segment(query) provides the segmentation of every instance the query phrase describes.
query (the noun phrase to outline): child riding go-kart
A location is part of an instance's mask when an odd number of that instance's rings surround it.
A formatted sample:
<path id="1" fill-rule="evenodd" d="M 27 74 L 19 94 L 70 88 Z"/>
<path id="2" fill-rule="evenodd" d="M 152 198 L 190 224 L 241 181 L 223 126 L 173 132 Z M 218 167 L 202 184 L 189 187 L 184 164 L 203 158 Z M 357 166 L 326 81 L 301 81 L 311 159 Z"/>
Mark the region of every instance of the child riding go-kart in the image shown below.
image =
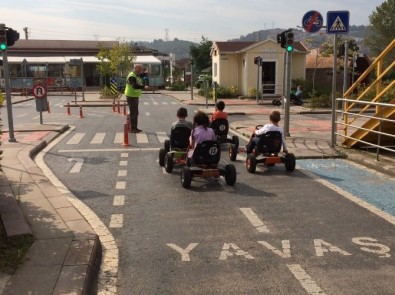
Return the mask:
<path id="1" fill-rule="evenodd" d="M 247 171 L 251 173 L 255 173 L 257 164 L 262 164 L 266 166 L 273 166 L 276 164 L 284 163 L 287 172 L 288 171 L 292 172 L 295 168 L 296 162 L 294 154 L 290 153 L 286 153 L 279 157 L 279 152 L 281 151 L 282 143 L 282 135 L 280 131 L 269 131 L 261 135 L 257 136 L 259 138 L 256 144 L 251 153 L 247 153 L 246 164 Z M 260 129 L 263 125 L 258 125 L 256 129 Z"/>
<path id="2" fill-rule="evenodd" d="M 181 171 L 181 183 L 184 188 L 188 188 L 191 186 L 191 182 L 194 177 L 206 178 L 213 177 L 218 179 L 220 176 L 224 176 L 225 180 L 228 185 L 234 185 L 236 181 L 236 170 L 234 164 L 228 164 L 224 166 L 218 164 L 220 160 L 221 150 L 219 141 L 213 140 L 208 140 L 197 144 L 193 151 L 192 158 L 187 161 L 187 166 L 184 166 Z"/>
<path id="3" fill-rule="evenodd" d="M 228 137 L 229 128 L 229 124 L 227 119 L 216 119 L 211 123 L 211 127 L 214 131 L 216 138 L 220 144 L 230 143 L 229 144 L 229 156 L 231 161 L 235 161 L 238 151 L 239 144 L 239 140 L 238 136 L 234 135 L 230 137 L 229 135 Z"/>
<path id="4" fill-rule="evenodd" d="M 163 167 L 164 166 L 167 173 L 171 173 L 175 164 L 180 165 L 184 165 L 186 164 L 188 145 L 189 147 L 189 138 L 191 134 L 191 129 L 187 127 L 176 127 L 171 131 L 170 140 L 165 140 L 164 147 L 159 150 L 159 165 Z"/>

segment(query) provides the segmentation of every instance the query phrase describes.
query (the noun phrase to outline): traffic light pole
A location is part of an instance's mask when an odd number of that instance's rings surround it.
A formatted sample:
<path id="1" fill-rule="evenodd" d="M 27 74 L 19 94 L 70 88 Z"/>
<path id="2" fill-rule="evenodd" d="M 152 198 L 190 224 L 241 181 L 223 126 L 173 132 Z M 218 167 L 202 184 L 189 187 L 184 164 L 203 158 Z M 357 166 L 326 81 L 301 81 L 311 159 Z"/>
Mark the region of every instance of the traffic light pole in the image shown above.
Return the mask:
<path id="1" fill-rule="evenodd" d="M 3 51 L 3 65 L 4 73 L 5 87 L 5 91 L 7 107 L 8 124 L 9 134 L 9 142 L 16 142 L 14 135 L 13 116 L 12 111 L 11 90 L 11 88 L 9 76 L 9 71 L 8 64 L 7 51 Z"/>
<path id="2" fill-rule="evenodd" d="M 284 135 L 288 137 L 290 136 L 289 125 L 290 127 L 290 102 L 291 82 L 291 71 L 292 57 L 292 53 L 287 51 L 286 56 L 286 90 L 284 104 Z"/>

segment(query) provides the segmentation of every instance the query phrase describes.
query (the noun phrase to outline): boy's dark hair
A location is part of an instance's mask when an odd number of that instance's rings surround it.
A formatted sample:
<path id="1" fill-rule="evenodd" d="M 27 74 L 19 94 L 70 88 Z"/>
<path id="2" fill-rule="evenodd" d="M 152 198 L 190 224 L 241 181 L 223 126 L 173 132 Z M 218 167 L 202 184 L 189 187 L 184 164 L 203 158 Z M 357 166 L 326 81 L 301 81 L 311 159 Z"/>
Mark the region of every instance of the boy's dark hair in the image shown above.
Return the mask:
<path id="1" fill-rule="evenodd" d="M 219 101 L 218 103 L 217 101 L 216 107 L 218 110 L 223 111 L 225 107 L 225 103 L 223 101 Z"/>
<path id="2" fill-rule="evenodd" d="M 209 119 L 208 115 L 206 113 L 199 111 L 195 114 L 194 119 L 194 124 L 195 126 L 200 125 L 204 126 L 206 128 L 208 127 L 210 122 Z"/>
<path id="3" fill-rule="evenodd" d="M 187 109 L 183 107 L 180 107 L 177 111 L 177 117 L 182 118 L 186 118 L 188 115 Z"/>
<path id="4" fill-rule="evenodd" d="M 281 116 L 279 111 L 272 111 L 270 114 L 269 118 L 271 119 L 269 120 L 275 123 L 277 123 L 281 120 Z"/>

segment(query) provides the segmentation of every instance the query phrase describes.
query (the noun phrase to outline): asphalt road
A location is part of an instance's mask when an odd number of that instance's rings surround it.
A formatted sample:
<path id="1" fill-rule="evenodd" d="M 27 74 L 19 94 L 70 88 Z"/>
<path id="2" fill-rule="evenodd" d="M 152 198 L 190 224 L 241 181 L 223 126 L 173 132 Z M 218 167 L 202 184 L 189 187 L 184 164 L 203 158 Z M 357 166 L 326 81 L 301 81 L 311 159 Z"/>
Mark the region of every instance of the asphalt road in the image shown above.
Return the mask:
<path id="1" fill-rule="evenodd" d="M 281 164 L 270 168 L 258 168 L 256 175 L 246 172 L 242 153 L 236 161 L 237 181 L 235 186 L 228 186 L 223 179 L 193 181 L 191 189 L 182 189 L 177 167 L 170 176 L 158 164 L 158 149 L 162 147 L 165 136 L 180 104 L 170 98 L 157 95 L 145 95 L 140 102 L 140 127 L 145 134 L 130 134 L 131 147 L 123 147 L 122 129 L 125 118 L 104 108 L 88 108 L 84 119 L 64 117 L 74 128 L 60 138 L 58 143 L 44 156 L 45 162 L 66 187 L 93 210 L 114 236 L 119 252 L 119 263 L 114 267 L 118 273 L 117 294 L 395 294 L 395 230 L 384 214 L 356 204 L 350 195 L 360 197 L 363 184 L 372 184 L 383 176 L 373 173 L 362 178 L 363 168 L 329 160 L 319 163 L 308 160 L 298 162 L 298 169 L 289 174 Z M 366 190 L 373 200 L 378 191 L 385 189 L 382 185 L 374 189 Z M 43 120 L 62 120 L 62 114 L 45 116 Z M 230 162 L 226 150 L 223 150 L 221 163 Z M 382 195 L 392 194 L 389 179 L 386 190 Z M 195 108 L 189 106 L 190 120 Z M 388 204 L 380 209 L 391 210 Z"/>

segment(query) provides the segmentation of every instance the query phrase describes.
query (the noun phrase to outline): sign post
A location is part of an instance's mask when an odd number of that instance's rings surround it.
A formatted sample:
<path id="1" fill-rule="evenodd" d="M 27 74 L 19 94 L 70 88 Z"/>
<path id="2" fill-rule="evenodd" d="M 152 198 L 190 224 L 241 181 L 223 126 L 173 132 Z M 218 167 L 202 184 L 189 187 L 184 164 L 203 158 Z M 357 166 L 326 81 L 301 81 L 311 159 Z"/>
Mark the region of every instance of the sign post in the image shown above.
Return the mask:
<path id="1" fill-rule="evenodd" d="M 40 111 L 40 124 L 43 124 L 43 120 L 42 113 L 43 111 L 47 111 L 48 109 L 47 92 L 46 87 L 42 85 L 37 85 L 32 89 L 33 95 L 36 99 L 36 109 L 39 113 Z"/>
<path id="2" fill-rule="evenodd" d="M 349 31 L 349 17 L 350 19 L 349 11 L 327 11 L 327 34 L 334 34 L 333 66 L 332 89 L 332 127 L 331 146 L 334 147 L 336 143 L 335 130 L 336 132 L 336 81 L 337 77 L 336 70 L 338 46 L 338 34 L 347 34 Z"/>

